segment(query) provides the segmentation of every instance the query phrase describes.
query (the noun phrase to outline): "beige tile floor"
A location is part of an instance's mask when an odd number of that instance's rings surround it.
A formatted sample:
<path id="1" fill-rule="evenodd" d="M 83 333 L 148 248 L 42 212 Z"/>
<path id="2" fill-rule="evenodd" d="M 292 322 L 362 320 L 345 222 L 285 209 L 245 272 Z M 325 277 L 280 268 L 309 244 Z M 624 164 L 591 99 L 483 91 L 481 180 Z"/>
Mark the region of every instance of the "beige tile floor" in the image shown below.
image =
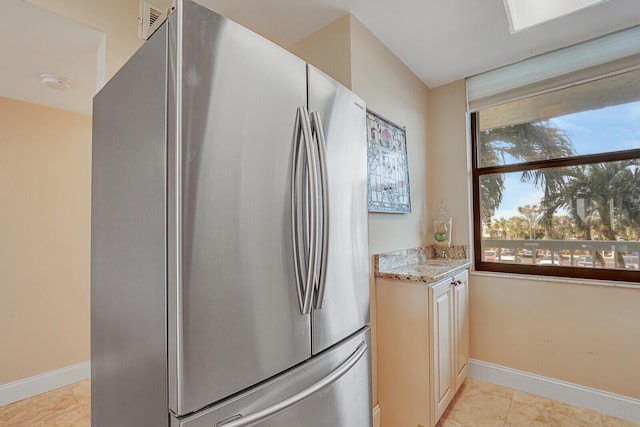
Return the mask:
<path id="1" fill-rule="evenodd" d="M 539 426 L 576 427 L 636 427 L 640 425 L 624 420 L 524 392 L 481 381 L 474 378 L 467 378 L 437 425 L 437 427 L 448 427 L 471 426 L 476 427 L 511 426 L 520 426 L 535 427 Z"/>
<path id="2" fill-rule="evenodd" d="M 0 407 L 0 427 L 90 427 L 90 380 L 85 380 L 58 389 Z"/>
<path id="3" fill-rule="evenodd" d="M 640 425 L 523 392 L 477 380 L 473 378 L 468 378 L 439 422 L 437 427 L 450 427 L 469 426 L 473 427 L 506 426 L 547 426 L 570 427 L 576 426 L 601 427 L 639 427 Z M 1 407 L 0 408 L 0 427 L 90 427 L 90 384 L 88 379 L 59 389 Z"/>

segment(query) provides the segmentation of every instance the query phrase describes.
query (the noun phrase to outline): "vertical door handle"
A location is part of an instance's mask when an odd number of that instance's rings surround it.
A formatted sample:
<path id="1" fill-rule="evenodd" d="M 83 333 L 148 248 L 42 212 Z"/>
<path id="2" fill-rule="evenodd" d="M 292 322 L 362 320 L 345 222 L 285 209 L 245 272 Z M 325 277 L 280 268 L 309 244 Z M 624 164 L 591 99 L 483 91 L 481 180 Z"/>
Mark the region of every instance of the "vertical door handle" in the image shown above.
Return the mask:
<path id="1" fill-rule="evenodd" d="M 318 158 L 320 183 L 320 197 L 319 216 L 320 220 L 318 226 L 320 236 L 319 245 L 319 255 L 318 259 L 319 267 L 319 272 L 317 278 L 318 287 L 314 307 L 317 309 L 321 309 L 323 305 L 324 295 L 326 288 L 326 274 L 328 247 L 329 231 L 329 203 L 326 153 L 326 142 L 320 114 L 317 112 L 311 112 L 311 124 L 312 134 L 318 153 Z"/>
<path id="2" fill-rule="evenodd" d="M 298 166 L 300 159 L 301 150 L 300 143 L 302 137 L 301 118 L 301 112 L 297 109 L 295 118 L 292 143 L 293 147 L 291 174 L 291 226 L 293 253 L 296 286 L 301 313 L 304 314 L 304 303 L 305 285 L 302 277 L 303 271 L 302 261 L 300 258 L 303 254 L 300 253 L 301 246 L 300 241 L 300 211 L 297 180 L 298 172 Z"/>
<path id="3" fill-rule="evenodd" d="M 311 310 L 316 272 L 317 268 L 318 213 L 317 202 L 317 171 L 312 150 L 311 129 L 309 115 L 305 106 L 297 108 L 294 126 L 292 163 L 291 172 L 291 203 L 292 237 L 295 277 L 301 314 L 309 314 Z M 308 249 L 305 245 L 304 232 L 308 232 Z M 299 180 L 300 173 L 305 179 Z M 304 209 L 306 203 L 308 203 L 308 209 Z M 304 146 L 300 143 L 304 139 Z M 308 197 L 304 197 L 305 191 Z"/>

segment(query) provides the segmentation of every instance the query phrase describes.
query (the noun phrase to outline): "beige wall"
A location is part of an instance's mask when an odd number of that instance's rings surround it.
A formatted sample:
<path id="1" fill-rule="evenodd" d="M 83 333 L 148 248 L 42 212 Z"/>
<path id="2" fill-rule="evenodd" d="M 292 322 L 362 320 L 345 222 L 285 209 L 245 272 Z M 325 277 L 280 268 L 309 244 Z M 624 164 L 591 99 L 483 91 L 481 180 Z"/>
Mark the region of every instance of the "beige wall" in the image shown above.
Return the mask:
<path id="1" fill-rule="evenodd" d="M 369 214 L 369 248 L 370 254 L 419 246 L 425 243 L 426 231 L 425 217 L 428 210 L 427 199 L 426 150 L 428 145 L 427 130 L 428 100 L 428 89 L 391 51 L 354 17 L 350 16 L 351 28 L 352 90 L 366 101 L 368 108 L 402 126 L 406 126 L 407 149 L 409 162 L 410 188 L 412 213 L 406 215 L 373 213 Z M 377 310 L 376 303 L 375 281 L 372 275 L 371 280 L 371 306 L 373 346 L 372 358 L 373 366 L 374 406 L 377 402 L 377 357 L 376 320 Z"/>
<path id="2" fill-rule="evenodd" d="M 432 143 L 428 147 L 428 204 L 432 209 L 428 212 L 430 227 L 442 200 L 449 216 L 453 218 L 452 243 L 457 244 L 469 245 L 470 227 L 470 200 L 467 196 L 470 191 L 470 177 L 467 160 L 466 91 L 465 81 L 461 80 L 438 88 L 431 89 L 429 100 L 429 139 Z"/>
<path id="3" fill-rule="evenodd" d="M 434 209 L 427 204 L 427 148 L 429 144 L 427 132 L 427 124 L 429 91 L 426 85 L 419 79 L 378 39 L 355 18 L 351 16 L 352 89 L 367 102 L 368 108 L 402 126 L 406 126 L 408 159 L 410 172 L 410 189 L 412 213 L 407 215 L 395 214 L 369 214 L 369 245 L 371 254 L 387 251 L 415 247 L 428 243 L 427 215 Z"/>
<path id="4" fill-rule="evenodd" d="M 632 289 L 564 283 L 551 280 L 543 281 L 524 280 L 507 277 L 483 277 L 473 276 L 470 288 L 471 357 L 488 362 L 640 399 L 640 327 L 640 293 L 638 289 Z"/>
<path id="5" fill-rule="evenodd" d="M 628 396 L 640 398 L 640 312 L 640 290 L 568 283 L 551 279 L 535 280 L 527 277 L 503 275 L 487 276 L 472 274 L 470 278 L 470 353 L 472 358 Z M 429 182 L 429 199 L 432 204 L 442 198 L 454 219 L 454 241 L 465 244 L 465 221 L 468 225 L 468 178 L 466 141 L 465 134 L 468 127 L 465 111 L 464 81 L 459 81 L 430 91 L 430 109 Z"/>
<path id="6" fill-rule="evenodd" d="M 91 118 L 86 116 L 0 97 L 0 293 L 0 384 L 6 383 L 89 360 L 90 202 Z"/>
<path id="7" fill-rule="evenodd" d="M 407 128 L 407 139 L 410 173 L 410 187 L 412 203 L 412 215 L 369 213 L 369 254 L 419 246 L 428 242 L 426 217 L 430 208 L 427 201 L 427 170 L 426 166 L 428 141 L 427 129 L 428 99 L 428 88 L 379 40 L 353 16 L 347 15 L 290 47 L 290 50 L 344 84 L 365 100 L 368 108 Z M 371 276 L 371 321 L 372 325 L 373 401 L 377 403 L 376 299 L 375 280 Z"/>
<path id="8" fill-rule="evenodd" d="M 301 58 L 328 74 L 348 88 L 351 88 L 351 71 L 350 16 L 346 15 L 341 18 L 292 45 L 287 49 Z"/>

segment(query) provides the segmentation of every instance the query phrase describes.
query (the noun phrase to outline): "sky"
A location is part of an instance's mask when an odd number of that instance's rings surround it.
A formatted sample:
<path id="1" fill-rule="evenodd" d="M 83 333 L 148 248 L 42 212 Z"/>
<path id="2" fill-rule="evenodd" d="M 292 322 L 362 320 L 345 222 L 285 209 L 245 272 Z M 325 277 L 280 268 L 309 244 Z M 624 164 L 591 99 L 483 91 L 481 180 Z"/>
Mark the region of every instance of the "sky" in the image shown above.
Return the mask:
<path id="1" fill-rule="evenodd" d="M 578 154 L 589 154 L 635 148 L 640 148 L 640 102 L 635 102 L 600 109 L 581 112 L 558 117 L 550 120 L 555 126 L 565 131 L 573 143 Z M 505 174 L 505 188 L 501 204 L 494 214 L 494 220 L 503 217 L 507 219 L 513 216 L 518 216 L 517 207 L 528 205 L 539 204 L 543 194 L 542 190 L 537 189 L 530 183 L 520 183 L 521 172 Z"/>

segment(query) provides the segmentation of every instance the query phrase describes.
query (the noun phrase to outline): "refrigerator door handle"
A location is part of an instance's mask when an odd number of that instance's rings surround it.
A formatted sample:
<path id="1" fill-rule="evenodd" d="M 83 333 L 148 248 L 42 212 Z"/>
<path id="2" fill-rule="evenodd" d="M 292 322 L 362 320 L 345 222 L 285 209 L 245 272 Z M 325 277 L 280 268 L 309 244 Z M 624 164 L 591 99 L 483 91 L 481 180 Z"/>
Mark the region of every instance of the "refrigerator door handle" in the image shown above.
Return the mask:
<path id="1" fill-rule="evenodd" d="M 363 340 L 348 359 L 325 377 L 311 386 L 300 392 L 278 403 L 259 411 L 241 418 L 233 420 L 233 418 L 227 422 L 218 423 L 216 426 L 225 427 L 246 427 L 254 425 L 292 406 L 323 389 L 340 378 L 346 373 L 360 360 L 367 350 L 367 344 Z"/>
<path id="2" fill-rule="evenodd" d="M 292 237 L 295 275 L 300 308 L 302 315 L 310 313 L 313 297 L 314 279 L 316 272 L 318 214 L 317 213 L 317 187 L 315 183 L 317 174 L 311 146 L 311 128 L 309 116 L 305 106 L 297 108 L 294 126 L 291 186 Z M 306 200 L 309 205 L 308 218 L 301 218 Z M 304 244 L 304 233 L 306 229 L 309 234 L 309 244 L 308 251 Z M 298 174 L 303 173 L 306 180 L 299 189 Z M 306 153 L 306 167 L 300 167 L 303 151 Z M 308 191 L 308 199 L 304 198 L 304 191 Z M 304 138 L 304 151 L 300 143 Z M 306 255 L 306 260 L 301 258 Z"/>
<path id="3" fill-rule="evenodd" d="M 326 287 L 326 273 L 328 249 L 329 227 L 329 206 L 327 168 L 326 151 L 326 142 L 321 117 L 318 111 L 311 113 L 311 120 L 312 132 L 318 151 L 319 163 L 320 189 L 321 195 L 320 202 L 321 204 L 319 229 L 321 229 L 321 237 L 319 253 L 319 272 L 317 280 L 318 286 L 314 308 L 321 309 L 324 302 L 324 295 Z"/>
<path id="4" fill-rule="evenodd" d="M 301 152 L 300 147 L 300 140 L 302 135 L 301 122 L 301 113 L 298 108 L 295 119 L 293 137 L 293 150 L 291 172 L 291 225 L 294 266 L 297 294 L 301 313 L 304 314 L 305 287 L 302 277 L 302 268 L 300 264 L 299 252 L 300 238 L 299 233 L 297 197 L 297 178 L 299 157 Z"/>

